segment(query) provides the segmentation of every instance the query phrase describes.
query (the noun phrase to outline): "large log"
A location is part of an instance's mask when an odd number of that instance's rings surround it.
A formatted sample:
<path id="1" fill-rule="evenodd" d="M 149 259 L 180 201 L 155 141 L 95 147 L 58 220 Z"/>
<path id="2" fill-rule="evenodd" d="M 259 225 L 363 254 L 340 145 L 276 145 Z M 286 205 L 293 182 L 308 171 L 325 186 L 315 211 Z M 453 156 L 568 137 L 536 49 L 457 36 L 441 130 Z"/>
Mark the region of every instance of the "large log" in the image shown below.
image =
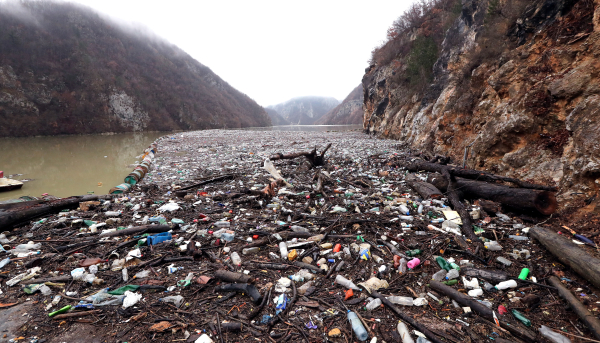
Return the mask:
<path id="1" fill-rule="evenodd" d="M 552 285 L 558 289 L 559 294 L 563 299 L 567 301 L 572 309 L 580 318 L 587 326 L 592 332 L 596 338 L 600 339 L 600 321 L 568 290 L 560 281 L 556 276 L 550 276 L 549 281 Z"/>
<path id="2" fill-rule="evenodd" d="M 446 295 L 461 305 L 470 307 L 474 312 L 487 319 L 493 321 L 493 310 L 480 303 L 467 295 L 459 292 L 449 286 L 433 280 L 429 283 L 431 288 L 436 291 Z M 500 326 L 514 335 L 526 341 L 532 342 L 536 342 L 536 334 L 519 323 L 514 320 L 509 320 L 507 316 L 499 318 Z"/>
<path id="3" fill-rule="evenodd" d="M 515 188 L 486 182 L 469 180 L 462 178 L 456 178 L 455 189 L 459 197 L 465 199 L 485 199 L 494 201 L 506 206 L 523 211 L 528 211 L 537 212 L 548 216 L 557 210 L 558 206 L 554 192 L 522 188 Z M 440 176 L 429 179 L 431 183 L 443 191 L 447 191 L 448 183 L 444 177 Z"/>
<path id="4" fill-rule="evenodd" d="M 453 166 L 420 161 L 398 163 L 397 166 L 401 166 L 407 168 L 407 170 L 417 172 L 415 171 L 424 170 L 432 172 L 437 172 L 441 174 L 443 170 L 446 170 L 453 176 L 481 181 L 494 182 L 500 181 L 513 183 L 521 188 L 541 190 L 555 192 L 557 191 L 556 187 L 532 184 L 518 179 L 496 175 L 483 171 L 474 170 L 461 168 Z"/>
<path id="5" fill-rule="evenodd" d="M 11 229 L 16 225 L 26 223 L 32 220 L 49 214 L 58 212 L 64 209 L 73 209 L 78 207 L 80 202 L 91 201 L 102 199 L 108 199 L 113 197 L 110 195 L 101 196 L 95 195 L 88 195 L 86 196 L 78 196 L 56 200 L 41 204 L 25 209 L 12 211 L 0 212 L 0 232 Z"/>
<path id="6" fill-rule="evenodd" d="M 437 199 L 442 197 L 441 191 L 431 184 L 420 180 L 413 174 L 410 174 L 406 176 L 405 180 L 407 184 L 423 197 L 423 199 Z"/>
<path id="7" fill-rule="evenodd" d="M 549 230 L 539 227 L 530 228 L 529 235 L 538 241 L 548 250 L 562 263 L 568 266 L 581 276 L 588 280 L 597 287 L 600 287 L 600 260 L 588 254 L 585 250 L 568 239 Z"/>
<path id="8" fill-rule="evenodd" d="M 156 233 L 169 232 L 172 228 L 167 225 L 144 225 L 142 226 L 129 228 L 112 232 L 103 233 L 98 236 L 105 237 L 122 236 L 135 234 L 152 233 Z"/>
<path id="9" fill-rule="evenodd" d="M 447 195 L 455 211 L 459 213 L 462 223 L 462 230 L 469 239 L 471 239 L 472 243 L 481 248 L 483 244 L 479 238 L 475 235 L 473 228 L 470 215 L 466 209 L 460 198 L 456 189 L 456 181 L 453 176 L 450 175 L 447 170 L 442 170 L 442 174 L 448 183 L 447 191 Z"/>
<path id="10" fill-rule="evenodd" d="M 293 153 L 285 155 L 281 153 L 274 154 L 268 159 L 272 160 L 293 159 L 304 156 L 311 164 L 313 166 L 321 166 L 325 164 L 324 156 L 327 151 L 331 146 L 333 144 L 329 143 L 319 156 L 317 153 L 316 146 L 312 151 L 308 152 L 301 152 Z"/>

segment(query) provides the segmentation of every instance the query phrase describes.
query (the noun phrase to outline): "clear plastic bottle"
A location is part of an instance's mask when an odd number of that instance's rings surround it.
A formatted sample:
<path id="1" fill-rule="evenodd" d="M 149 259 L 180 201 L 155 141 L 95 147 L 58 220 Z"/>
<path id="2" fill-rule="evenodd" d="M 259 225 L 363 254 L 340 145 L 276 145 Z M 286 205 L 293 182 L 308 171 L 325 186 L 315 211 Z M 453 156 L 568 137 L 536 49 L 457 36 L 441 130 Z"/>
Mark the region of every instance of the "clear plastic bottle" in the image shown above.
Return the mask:
<path id="1" fill-rule="evenodd" d="M 280 242 L 279 245 L 281 258 L 283 259 L 287 259 L 289 253 L 287 249 L 287 243 L 285 242 Z"/>
<path id="2" fill-rule="evenodd" d="M 368 339 L 368 334 L 366 330 L 361 321 L 354 312 L 350 311 L 347 312 L 347 317 L 356 336 L 360 341 L 364 341 Z"/>
<path id="3" fill-rule="evenodd" d="M 149 270 L 144 270 L 139 272 L 134 275 L 134 278 L 145 278 L 151 275 Z"/>
<path id="4" fill-rule="evenodd" d="M 399 220 L 400 219 L 404 221 L 413 221 L 414 219 L 414 217 L 412 216 L 401 216 L 403 215 L 399 216 Z"/>
<path id="5" fill-rule="evenodd" d="M 159 299 L 159 300 L 164 302 L 173 303 L 176 307 L 180 307 L 182 305 L 183 301 L 184 298 L 180 295 L 176 295 L 178 296 L 170 296 L 162 298 Z"/>
<path id="6" fill-rule="evenodd" d="M 539 330 L 540 333 L 546 338 L 550 341 L 554 343 L 571 343 L 571 340 L 564 336 L 558 333 L 543 325 L 542 325 Z"/>
<path id="7" fill-rule="evenodd" d="M 303 226 L 294 225 L 289 228 L 291 228 L 293 232 L 309 232 L 308 228 L 302 227 Z"/>
<path id="8" fill-rule="evenodd" d="M 310 282 L 307 282 L 298 288 L 298 294 L 303 295 L 306 293 L 309 288 L 313 286 L 313 281 L 308 281 Z"/>
<path id="9" fill-rule="evenodd" d="M 403 274 L 407 272 L 407 263 L 408 263 L 406 259 L 404 258 L 403 257 L 400 261 L 400 266 L 399 264 L 398 271 L 402 274 Z"/>
<path id="10" fill-rule="evenodd" d="M 26 244 L 21 244 L 15 247 L 17 248 L 14 249 L 21 250 L 37 250 L 41 248 L 41 243 L 34 244 L 34 242 L 30 242 Z"/>
<path id="11" fill-rule="evenodd" d="M 413 306 L 413 298 L 411 297 L 395 296 L 394 296 L 387 297 L 387 301 L 388 299 L 391 303 L 406 306 Z"/>
<path id="12" fill-rule="evenodd" d="M 401 338 L 403 343 L 414 343 L 414 341 L 410 335 L 410 333 L 406 325 L 401 321 L 399 321 L 397 327 L 398 332 Z"/>
<path id="13" fill-rule="evenodd" d="M 501 256 L 499 256 L 495 259 L 499 262 L 506 266 L 510 266 L 512 263 L 511 261 Z"/>
<path id="14" fill-rule="evenodd" d="M 238 253 L 237 252 L 233 252 L 231 255 L 231 259 L 232 263 L 236 266 L 240 266 L 241 264 L 241 259 Z"/>
<path id="15" fill-rule="evenodd" d="M 335 281 L 342 286 L 348 289 L 359 290 L 360 290 L 353 282 L 340 275 L 337 275 Z"/>
<path id="16" fill-rule="evenodd" d="M 525 241 L 529 240 L 529 238 L 525 236 L 509 235 L 509 239 L 510 238 L 514 240 Z"/>
<path id="17" fill-rule="evenodd" d="M 230 227 L 230 222 L 226 221 L 218 221 L 213 224 L 213 225 L 217 227 Z"/>
<path id="18" fill-rule="evenodd" d="M 372 310 L 379 308 L 381 306 L 382 302 L 379 298 L 373 300 L 366 305 L 366 309 L 371 311 Z"/>
<path id="19" fill-rule="evenodd" d="M 447 280 L 451 280 L 459 277 L 459 271 L 455 269 L 452 269 L 446 274 L 445 279 Z"/>
<path id="20" fill-rule="evenodd" d="M 122 275 L 123 281 L 127 282 L 128 280 L 128 273 L 127 268 L 123 268 L 125 269 L 122 269 Z"/>
<path id="21" fill-rule="evenodd" d="M 436 281 L 441 281 L 445 279 L 447 272 L 446 270 L 442 269 L 440 270 L 434 274 L 433 273 L 432 279 Z"/>
<path id="22" fill-rule="evenodd" d="M 254 254 L 260 251 L 260 248 L 258 247 L 253 247 L 249 248 L 244 248 L 242 251 L 243 254 L 245 255 L 250 254 Z"/>
<path id="23" fill-rule="evenodd" d="M 498 251 L 502 250 L 502 246 L 496 241 L 491 241 L 489 242 L 485 242 L 484 244 L 487 249 L 491 251 Z"/>
<path id="24" fill-rule="evenodd" d="M 221 237 L 222 239 L 228 242 L 230 242 L 234 240 L 235 236 L 235 234 L 226 232 L 221 235 Z"/>
<path id="25" fill-rule="evenodd" d="M 401 213 L 402 213 L 407 216 L 411 215 L 410 214 L 410 211 L 407 206 L 403 205 L 400 205 L 399 208 Z"/>
<path id="26" fill-rule="evenodd" d="M 291 276 L 287 276 L 293 281 L 298 282 L 302 282 L 304 281 L 304 277 L 297 275 L 289 275 Z"/>

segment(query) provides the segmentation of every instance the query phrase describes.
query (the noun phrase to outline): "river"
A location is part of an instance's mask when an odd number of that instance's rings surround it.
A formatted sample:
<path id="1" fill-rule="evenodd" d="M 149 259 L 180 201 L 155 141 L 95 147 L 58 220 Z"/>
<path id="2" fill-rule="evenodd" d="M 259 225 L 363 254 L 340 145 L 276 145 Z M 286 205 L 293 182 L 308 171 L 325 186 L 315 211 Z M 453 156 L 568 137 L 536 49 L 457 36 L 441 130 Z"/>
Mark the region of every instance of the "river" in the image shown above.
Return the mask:
<path id="1" fill-rule="evenodd" d="M 124 178 L 133 170 L 136 159 L 153 141 L 162 136 L 170 134 L 166 132 L 147 132 L 139 133 L 57 136 L 4 138 L 0 138 L 0 170 L 4 172 L 4 176 L 19 180 L 27 180 L 19 191 L 0 192 L 0 201 L 26 196 L 40 197 L 44 193 L 62 197 L 92 193 L 100 195 L 107 194 L 112 187 L 122 183 Z M 284 131 L 337 131 L 355 129 L 361 129 L 362 125 L 320 125 L 316 126 L 301 125 L 297 126 L 282 126 L 255 128 L 245 128 L 241 130 L 269 131 L 273 130 Z"/>

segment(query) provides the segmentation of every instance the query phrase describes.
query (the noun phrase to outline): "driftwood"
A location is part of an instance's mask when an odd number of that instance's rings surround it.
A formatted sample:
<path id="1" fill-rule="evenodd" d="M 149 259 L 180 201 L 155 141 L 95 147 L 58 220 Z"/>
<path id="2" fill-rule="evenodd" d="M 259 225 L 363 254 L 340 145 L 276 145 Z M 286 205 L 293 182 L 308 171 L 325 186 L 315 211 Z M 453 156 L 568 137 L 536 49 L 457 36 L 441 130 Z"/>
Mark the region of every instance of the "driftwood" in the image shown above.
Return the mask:
<path id="1" fill-rule="evenodd" d="M 233 174 L 225 174 L 227 175 L 223 175 L 216 177 L 204 180 L 198 183 L 188 186 L 180 188 L 176 191 L 181 191 L 188 190 L 199 187 L 203 185 L 228 179 L 235 177 L 235 175 Z"/>
<path id="2" fill-rule="evenodd" d="M 456 182 L 454 177 L 450 175 L 447 169 L 442 170 L 442 174 L 448 183 L 447 192 L 447 196 L 451 203 L 455 211 L 459 213 L 462 223 L 462 230 L 469 239 L 477 246 L 481 247 L 482 245 L 481 241 L 474 233 L 470 215 L 455 190 L 456 188 Z"/>
<path id="3" fill-rule="evenodd" d="M 440 190 L 430 183 L 421 181 L 413 174 L 408 174 L 405 179 L 406 183 L 418 193 L 424 199 L 437 199 L 442 197 L 442 194 Z"/>
<path id="4" fill-rule="evenodd" d="M 46 278 L 42 278 L 26 280 L 21 282 L 21 284 L 25 285 L 26 284 L 39 284 L 47 282 L 55 282 L 60 283 L 64 282 L 69 281 L 72 279 L 70 275 L 62 276 Z"/>
<path id="5" fill-rule="evenodd" d="M 278 153 L 270 157 L 270 160 L 293 159 L 304 156 L 311 164 L 313 166 L 321 166 L 325 164 L 324 156 L 327 151 L 331 146 L 330 142 L 326 147 L 321 153 L 322 154 L 317 154 L 316 147 L 310 152 L 301 152 L 293 153 L 285 155 L 281 153 Z"/>
<path id="6" fill-rule="evenodd" d="M 232 283 L 228 284 L 223 284 L 216 287 L 215 290 L 217 292 L 238 292 L 245 293 L 253 299 L 255 305 L 259 305 L 262 301 L 262 297 L 259 292 L 257 288 L 253 285 L 244 283 Z"/>
<path id="7" fill-rule="evenodd" d="M 103 312 L 101 311 L 103 310 L 94 310 L 90 311 L 86 311 L 69 313 L 68 313 L 56 315 L 52 318 L 55 320 L 67 318 L 78 317 L 92 315 Z"/>
<path id="8" fill-rule="evenodd" d="M 380 294 L 376 291 L 371 291 L 371 297 L 379 298 L 384 305 L 389 308 L 401 319 L 416 328 L 426 336 L 430 340 L 434 343 L 444 343 L 425 326 L 416 319 L 400 310 L 384 296 Z"/>
<path id="9" fill-rule="evenodd" d="M 479 278 L 484 279 L 494 284 L 496 284 L 509 279 L 509 276 L 505 273 L 501 271 L 495 270 L 485 270 L 467 267 L 465 268 L 461 268 L 461 274 L 471 277 L 475 277 Z"/>
<path id="10" fill-rule="evenodd" d="M 159 233 L 166 232 L 172 229 L 169 225 L 145 225 L 143 226 L 135 227 L 102 234 L 98 235 L 101 237 L 123 236 L 135 234 L 152 233 Z"/>
<path id="11" fill-rule="evenodd" d="M 439 282 L 433 280 L 429 283 L 431 288 L 436 291 L 446 295 L 461 305 L 470 307 L 475 312 L 481 316 L 489 320 L 493 320 L 493 311 L 487 307 L 467 295 L 463 294 L 448 286 Z M 505 317 L 499 318 L 500 326 L 514 335 L 526 341 L 532 342 L 536 342 L 536 334 L 521 324 L 513 320 L 508 321 L 506 315 Z"/>
<path id="12" fill-rule="evenodd" d="M 586 307 L 563 285 L 557 277 L 551 276 L 548 280 L 553 286 L 557 288 L 560 296 L 566 301 L 567 301 L 572 309 L 588 327 L 595 337 L 600 339 L 600 320 L 595 317 Z"/>
<path id="13" fill-rule="evenodd" d="M 458 196 L 463 199 L 485 199 L 497 202 L 509 207 L 524 211 L 531 211 L 540 213 L 544 215 L 549 215 L 555 212 L 559 206 L 553 192 L 522 188 L 517 188 L 496 184 L 479 181 L 469 180 L 462 178 L 457 178 L 454 187 Z M 436 177 L 431 179 L 431 183 L 443 191 L 447 190 L 448 184 L 446 178 Z"/>
<path id="14" fill-rule="evenodd" d="M 230 272 L 231 271 L 221 270 L 217 270 L 215 273 L 215 277 L 223 281 L 234 283 L 249 283 L 251 284 L 255 282 L 255 278 L 249 276 L 242 273 Z"/>
<path id="15" fill-rule="evenodd" d="M 113 198 L 109 195 L 102 196 L 94 195 L 89 195 L 85 196 L 79 196 L 61 199 L 52 201 L 21 210 L 16 209 L 12 211 L 0 212 L 0 232 L 11 229 L 18 224 L 26 223 L 32 220 L 46 215 L 51 213 L 58 212 L 64 209 L 73 209 L 78 207 L 80 202 Z"/>
<path id="16" fill-rule="evenodd" d="M 431 172 L 437 172 L 441 174 L 443 170 L 447 170 L 450 175 L 463 178 L 489 182 L 499 182 L 497 181 L 513 183 L 521 188 L 540 190 L 555 192 L 558 191 L 556 187 L 532 184 L 518 179 L 496 175 L 482 171 L 461 168 L 453 166 L 420 161 L 416 161 L 412 162 L 407 162 L 396 164 L 396 166 L 404 167 L 413 172 L 423 170 Z"/>
<path id="17" fill-rule="evenodd" d="M 595 258 L 586 252 L 585 250 L 568 239 L 549 230 L 539 227 L 530 228 L 529 235 L 537 240 L 562 263 L 567 265 L 580 275 L 589 281 L 597 287 L 600 287 L 600 259 Z"/>

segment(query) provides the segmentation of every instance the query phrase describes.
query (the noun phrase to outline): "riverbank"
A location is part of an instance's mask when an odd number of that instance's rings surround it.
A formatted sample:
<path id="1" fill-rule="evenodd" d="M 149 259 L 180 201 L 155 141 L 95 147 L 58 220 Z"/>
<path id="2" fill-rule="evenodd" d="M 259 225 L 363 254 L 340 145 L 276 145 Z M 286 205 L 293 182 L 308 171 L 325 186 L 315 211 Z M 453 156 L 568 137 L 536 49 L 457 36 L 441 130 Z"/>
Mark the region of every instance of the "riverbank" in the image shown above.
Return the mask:
<path id="1" fill-rule="evenodd" d="M 7 282 L 38 267 L 33 287 L 21 288 L 32 280 L 15 281 L 14 287 L 2 282 L 3 303 L 10 308 L 0 314 L 0 329 L 8 330 L 6 339 L 20 337 L 45 339 L 49 342 L 146 342 L 194 341 L 206 333 L 216 342 L 263 342 L 308 340 L 337 342 L 356 341 L 346 318 L 345 306 L 362 316 L 369 329 L 368 336 L 391 342 L 400 340 L 397 331 L 398 317 L 384 306 L 372 304 L 364 283 L 376 276 L 380 294 L 410 298 L 412 306 L 397 305 L 405 315 L 442 341 L 503 339 L 514 340 L 513 336 L 479 315 L 454 306 L 446 294 L 430 287 L 432 275 L 441 275 L 437 255 L 461 267 L 454 290 L 466 292 L 471 270 L 495 271 L 506 279 L 515 279 L 527 267 L 530 274 L 515 287 L 500 291 L 487 286 L 500 282 L 477 277 L 483 295 L 472 298 L 493 309 L 501 320 L 534 334 L 542 324 L 566 333 L 593 337 L 573 312 L 567 311 L 558 294 L 547 283 L 548 276 L 558 275 L 594 315 L 598 315 L 598 290 L 592 284 L 563 265 L 538 242 L 526 236 L 534 224 L 515 217 L 480 211 L 475 223 L 481 230 L 478 235 L 503 247 L 499 251 L 469 252 L 473 244 L 445 229 L 454 227 L 441 213 L 443 204 L 424 200 L 405 183 L 406 170 L 388 166 L 389 159 L 406 155 L 396 141 L 377 138 L 355 131 L 341 132 L 249 131 L 209 130 L 171 134 L 157 139 L 158 151 L 150 172 L 130 193 L 115 196 L 112 200 L 80 205 L 78 209 L 51 215 L 11 231 L 3 245 L 8 249 L 29 241 L 36 245 L 22 259 L 16 254 L 2 270 Z M 324 150 L 328 144 L 325 167 L 309 168 L 303 158 L 272 161 L 277 171 L 265 171 L 263 164 L 271 155 Z M 67 318 L 53 319 L 47 314 L 67 306 L 75 307 L 80 301 L 92 303 L 94 313 L 75 313 L 90 308 L 69 309 Z M 230 292 L 224 285 L 231 282 L 219 273 L 224 270 L 237 273 L 235 278 L 244 284 L 244 292 Z M 521 312 L 533 325 L 524 328 L 512 314 L 499 315 L 499 306 Z M 395 254 L 411 262 L 411 269 L 399 273 Z M 340 301 L 350 293 L 340 275 L 358 286 L 341 305 Z M 161 239 L 147 236 L 170 230 L 165 242 L 148 245 Z M 551 219 L 542 225 L 556 232 L 561 228 Z M 599 255 L 592 247 L 579 247 L 591 255 Z M 498 256 L 510 261 L 510 267 L 498 262 Z M 97 292 L 107 288 L 116 291 L 111 295 Z M 281 242 L 290 255 L 282 255 Z M 286 180 L 277 182 L 277 172 Z M 569 335 L 573 342 L 583 341 Z M 528 239 L 515 240 L 511 235 Z M 410 216 L 401 208 L 407 206 Z"/>

